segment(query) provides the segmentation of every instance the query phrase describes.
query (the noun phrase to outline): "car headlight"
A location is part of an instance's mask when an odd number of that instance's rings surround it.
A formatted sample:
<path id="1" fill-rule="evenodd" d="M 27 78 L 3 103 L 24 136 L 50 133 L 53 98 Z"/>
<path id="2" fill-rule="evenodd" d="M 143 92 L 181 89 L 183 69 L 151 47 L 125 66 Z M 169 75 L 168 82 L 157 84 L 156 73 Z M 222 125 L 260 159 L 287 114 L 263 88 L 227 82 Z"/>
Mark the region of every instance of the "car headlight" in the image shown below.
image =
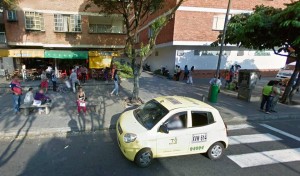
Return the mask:
<path id="1" fill-rule="evenodd" d="M 123 138 L 125 143 L 135 142 L 134 141 L 136 140 L 137 136 L 136 134 L 131 133 L 127 133 L 123 136 L 125 137 Z"/>

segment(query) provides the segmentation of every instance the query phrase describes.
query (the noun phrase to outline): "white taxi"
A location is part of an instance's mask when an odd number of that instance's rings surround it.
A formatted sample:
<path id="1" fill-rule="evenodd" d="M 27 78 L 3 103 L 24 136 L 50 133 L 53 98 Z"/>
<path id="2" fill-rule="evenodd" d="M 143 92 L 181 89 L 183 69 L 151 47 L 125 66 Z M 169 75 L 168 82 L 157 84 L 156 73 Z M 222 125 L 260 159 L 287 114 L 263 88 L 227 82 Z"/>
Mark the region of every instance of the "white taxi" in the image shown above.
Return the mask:
<path id="1" fill-rule="evenodd" d="M 208 157 L 213 160 L 218 159 L 222 156 L 224 149 L 228 147 L 228 139 L 226 126 L 221 117 L 219 112 L 213 107 L 205 103 L 192 98 L 176 96 L 166 96 L 153 99 L 136 109 L 125 112 L 121 115 L 116 125 L 117 133 L 117 138 L 120 149 L 126 158 L 134 162 L 141 167 L 146 167 L 150 165 L 153 158 L 203 153 L 207 153 Z"/>

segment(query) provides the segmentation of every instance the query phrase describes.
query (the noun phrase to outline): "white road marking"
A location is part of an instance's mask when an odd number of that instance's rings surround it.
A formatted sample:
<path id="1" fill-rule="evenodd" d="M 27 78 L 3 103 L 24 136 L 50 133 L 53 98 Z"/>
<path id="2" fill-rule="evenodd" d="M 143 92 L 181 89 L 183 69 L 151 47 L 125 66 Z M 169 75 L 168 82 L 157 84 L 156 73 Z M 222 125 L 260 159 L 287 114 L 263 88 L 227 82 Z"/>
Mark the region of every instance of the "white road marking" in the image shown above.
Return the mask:
<path id="1" fill-rule="evenodd" d="M 237 125 L 227 125 L 227 129 L 228 131 L 233 130 L 237 130 L 249 128 L 255 128 L 253 126 L 246 124 L 241 124 Z"/>
<path id="2" fill-rule="evenodd" d="M 300 148 L 296 148 L 294 149 L 290 149 L 278 150 L 268 151 L 253 153 L 237 155 L 229 155 L 228 157 L 242 168 L 249 167 L 264 165 L 279 163 L 290 162 L 296 161 L 300 161 Z"/>
<path id="3" fill-rule="evenodd" d="M 233 136 L 229 136 L 229 145 L 241 144 L 250 143 L 265 142 L 269 141 L 273 141 L 282 140 L 282 139 L 270 134 L 266 133 L 267 134 L 259 134 L 245 135 Z"/>
<path id="4" fill-rule="evenodd" d="M 283 131 L 270 126 L 265 124 L 259 124 L 262 126 L 271 130 L 279 133 L 286 136 L 296 140 L 299 141 L 300 141 L 300 137 L 298 137 L 289 133 Z"/>

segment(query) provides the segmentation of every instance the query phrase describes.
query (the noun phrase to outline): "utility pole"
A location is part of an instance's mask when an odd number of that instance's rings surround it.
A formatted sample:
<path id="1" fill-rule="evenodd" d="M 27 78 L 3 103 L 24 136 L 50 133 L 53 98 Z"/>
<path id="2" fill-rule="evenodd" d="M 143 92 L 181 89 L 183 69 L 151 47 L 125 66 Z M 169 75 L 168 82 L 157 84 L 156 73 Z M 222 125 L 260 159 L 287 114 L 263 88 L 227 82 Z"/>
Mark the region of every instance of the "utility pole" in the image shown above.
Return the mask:
<path id="1" fill-rule="evenodd" d="M 225 40 L 226 33 L 228 20 L 231 6 L 231 0 L 229 0 L 228 3 L 225 19 L 223 30 L 220 49 L 218 60 L 217 68 L 216 73 L 216 74 L 217 79 L 220 73 L 220 66 L 223 53 L 224 42 Z"/>

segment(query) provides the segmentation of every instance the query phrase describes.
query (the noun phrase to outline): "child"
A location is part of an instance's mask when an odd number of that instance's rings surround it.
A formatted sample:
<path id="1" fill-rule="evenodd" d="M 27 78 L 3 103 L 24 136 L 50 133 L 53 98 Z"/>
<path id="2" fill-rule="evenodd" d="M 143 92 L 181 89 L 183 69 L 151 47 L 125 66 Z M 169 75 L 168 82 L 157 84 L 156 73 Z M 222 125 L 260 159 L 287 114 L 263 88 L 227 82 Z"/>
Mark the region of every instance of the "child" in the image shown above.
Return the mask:
<path id="1" fill-rule="evenodd" d="M 81 108 L 86 116 L 86 103 L 85 99 L 86 99 L 85 93 L 82 88 L 83 87 L 79 87 L 78 89 L 77 98 L 77 106 L 78 114 L 76 115 L 79 115 L 81 110 Z"/>

